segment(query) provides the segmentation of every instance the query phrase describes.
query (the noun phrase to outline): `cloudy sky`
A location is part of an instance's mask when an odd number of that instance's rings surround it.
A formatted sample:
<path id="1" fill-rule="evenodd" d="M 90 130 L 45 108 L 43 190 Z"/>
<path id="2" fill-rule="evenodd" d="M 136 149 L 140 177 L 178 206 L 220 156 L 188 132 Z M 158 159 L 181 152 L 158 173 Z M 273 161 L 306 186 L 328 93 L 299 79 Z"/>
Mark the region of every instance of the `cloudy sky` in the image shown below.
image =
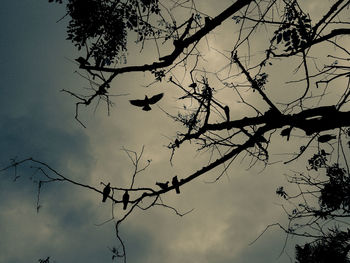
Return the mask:
<path id="1" fill-rule="evenodd" d="M 180 177 L 188 175 L 209 160 L 207 154 L 198 154 L 189 144 L 175 154 L 173 167 L 169 164 L 170 152 L 165 146 L 175 138 L 178 126 L 157 107 L 149 112 L 144 112 L 130 105 L 128 100 L 165 91 L 165 97 L 158 105 L 175 114 L 180 106 L 175 98 L 177 94 L 169 83 L 165 82 L 145 88 L 152 80 L 147 73 L 125 74 L 113 82 L 111 94 L 129 94 L 112 98 L 115 103 L 108 117 L 105 105 L 101 104 L 95 109 L 96 104 L 81 111 L 81 118 L 87 128 L 83 128 L 74 118 L 75 109 L 74 98 L 59 91 L 63 89 L 78 90 L 88 86 L 87 82 L 75 72 L 79 67 L 74 61 L 79 55 L 65 38 L 65 21 L 56 23 L 64 14 L 63 6 L 49 4 L 45 1 L 15 0 L 4 2 L 0 10 L 1 32 L 0 144 L 0 167 L 8 166 L 11 158 L 21 159 L 31 157 L 45 162 L 69 178 L 102 189 L 100 182 L 111 182 L 113 186 L 127 187 L 130 183 L 133 168 L 122 147 L 139 152 L 145 146 L 143 161 L 152 160 L 151 165 L 138 179 L 138 184 L 152 185 L 158 180 L 166 181 L 176 174 Z M 286 221 L 280 205 L 281 201 L 275 194 L 276 187 L 286 183 L 283 175 L 289 168 L 275 165 L 262 170 L 260 166 L 249 169 L 249 163 L 238 160 L 221 180 L 214 184 L 209 183 L 223 170 L 217 169 L 183 187 L 180 196 L 170 192 L 163 200 L 177 208 L 180 212 L 193 211 L 184 217 L 177 217 L 173 211 L 158 207 L 145 211 L 137 211 L 124 222 L 120 230 L 127 249 L 128 261 L 133 263 L 144 262 L 202 262 L 237 263 L 260 262 L 289 262 L 288 252 L 292 257 L 294 251 L 288 250 L 280 256 L 285 238 L 281 230 L 272 229 L 250 246 L 268 224 Z M 0 174 L 0 262 L 8 263 L 35 262 L 48 256 L 60 263 L 86 262 L 112 262 L 109 248 L 120 245 L 115 237 L 113 221 L 100 225 L 111 218 L 111 202 L 101 203 L 101 196 L 94 192 L 65 183 L 46 184 L 40 195 L 41 212 L 36 212 L 37 186 L 29 179 L 36 176 L 33 169 L 25 166 L 18 168 L 17 173 L 20 177 L 14 182 L 14 170 L 9 170 Z M 221 38 L 230 42 L 229 33 L 220 29 L 207 39 L 208 51 L 205 58 L 213 60 L 212 68 L 222 65 L 221 57 L 208 46 L 223 48 L 224 42 L 215 42 Z M 205 6 L 207 12 L 213 16 L 233 1 L 210 1 Z M 141 60 L 137 50 L 129 50 L 131 62 Z M 236 113 L 239 117 L 244 111 L 237 106 Z"/>

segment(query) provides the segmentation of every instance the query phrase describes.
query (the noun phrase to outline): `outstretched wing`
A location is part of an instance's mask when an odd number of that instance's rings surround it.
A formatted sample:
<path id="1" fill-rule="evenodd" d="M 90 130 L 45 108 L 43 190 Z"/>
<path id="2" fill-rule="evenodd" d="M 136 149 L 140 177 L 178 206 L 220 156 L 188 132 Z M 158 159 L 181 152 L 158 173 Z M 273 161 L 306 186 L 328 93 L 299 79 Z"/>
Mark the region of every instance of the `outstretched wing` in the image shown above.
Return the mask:
<path id="1" fill-rule="evenodd" d="M 160 93 L 160 94 L 155 95 L 150 98 L 149 99 L 149 104 L 154 104 L 156 103 L 163 97 L 164 93 Z"/>
<path id="2" fill-rule="evenodd" d="M 135 106 L 142 107 L 146 106 L 146 104 L 145 100 L 129 100 L 130 103 Z"/>

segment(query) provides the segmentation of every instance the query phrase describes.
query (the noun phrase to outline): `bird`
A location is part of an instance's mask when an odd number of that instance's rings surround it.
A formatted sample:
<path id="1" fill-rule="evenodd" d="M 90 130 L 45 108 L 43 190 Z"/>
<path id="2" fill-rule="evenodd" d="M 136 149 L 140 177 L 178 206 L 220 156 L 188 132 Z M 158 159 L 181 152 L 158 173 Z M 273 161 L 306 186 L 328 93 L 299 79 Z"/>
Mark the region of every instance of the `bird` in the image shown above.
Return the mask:
<path id="1" fill-rule="evenodd" d="M 167 189 L 168 187 L 169 181 L 168 181 L 164 183 L 160 182 L 156 182 L 157 187 L 158 186 L 163 190 Z"/>
<path id="2" fill-rule="evenodd" d="M 226 117 L 228 123 L 230 120 L 230 110 L 228 106 L 226 105 L 224 108 L 224 110 Z"/>
<path id="3" fill-rule="evenodd" d="M 105 202 L 107 198 L 110 193 L 111 189 L 110 187 L 110 183 L 108 183 L 103 190 L 103 197 L 102 202 Z"/>
<path id="4" fill-rule="evenodd" d="M 209 17 L 205 17 L 205 25 L 207 25 L 211 22 L 211 18 Z"/>
<path id="5" fill-rule="evenodd" d="M 147 95 L 145 95 L 145 99 L 141 100 L 129 100 L 129 102 L 133 105 L 138 107 L 142 107 L 142 110 L 146 111 L 150 111 L 151 109 L 150 105 L 153 104 L 157 103 L 163 96 L 165 94 L 161 93 L 156 95 L 155 95 L 150 98 L 149 99 Z"/>
<path id="6" fill-rule="evenodd" d="M 333 139 L 336 139 L 336 135 L 328 134 L 324 134 L 326 135 L 322 135 L 318 137 L 318 142 L 323 143 L 325 143 Z"/>
<path id="7" fill-rule="evenodd" d="M 129 195 L 127 190 L 126 190 L 122 198 L 123 204 L 123 210 L 126 210 L 127 208 L 127 207 L 129 200 Z"/>
<path id="8" fill-rule="evenodd" d="M 175 188 L 177 194 L 180 194 L 179 183 L 177 176 L 174 176 L 172 180 L 172 184 Z"/>

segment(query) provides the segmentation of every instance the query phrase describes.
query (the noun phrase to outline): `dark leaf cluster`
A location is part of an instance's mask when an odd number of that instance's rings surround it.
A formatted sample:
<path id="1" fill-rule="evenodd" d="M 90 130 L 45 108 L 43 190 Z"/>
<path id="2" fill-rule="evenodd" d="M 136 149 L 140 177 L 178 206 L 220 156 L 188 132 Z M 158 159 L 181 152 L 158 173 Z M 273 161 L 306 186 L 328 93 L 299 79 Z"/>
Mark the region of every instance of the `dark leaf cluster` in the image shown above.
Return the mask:
<path id="1" fill-rule="evenodd" d="M 276 31 L 272 41 L 276 40 L 277 45 L 284 42 L 285 50 L 287 52 L 295 51 L 300 49 L 304 47 L 310 39 L 311 33 L 311 19 L 305 14 L 300 10 L 298 10 L 294 1 L 291 4 L 286 6 L 285 11 L 284 20 L 282 24 Z"/>
<path id="2" fill-rule="evenodd" d="M 194 129 L 198 128 L 198 126 L 200 122 L 201 121 L 196 118 L 196 114 L 194 113 L 186 114 L 178 113 L 177 119 L 186 127 L 193 129 L 194 127 Z"/>
<path id="3" fill-rule="evenodd" d="M 321 207 L 326 209 L 335 210 L 342 209 L 348 212 L 350 211 L 350 179 L 349 174 L 346 173 L 345 169 L 340 168 L 338 164 L 331 165 L 327 169 L 327 176 L 329 177 L 329 181 L 325 184 L 323 189 L 321 190 L 321 194 L 319 200 Z"/>
<path id="4" fill-rule="evenodd" d="M 266 73 L 261 73 L 257 75 L 256 75 L 254 80 L 260 89 L 264 89 L 264 87 L 268 80 L 267 81 L 268 74 Z"/>
<path id="5" fill-rule="evenodd" d="M 277 195 L 284 198 L 285 199 L 287 199 L 288 196 L 286 192 L 285 191 L 283 186 L 282 186 L 278 188 L 277 187 L 276 193 Z"/>
<path id="6" fill-rule="evenodd" d="M 85 46 L 88 50 L 88 58 L 93 57 L 95 61 L 95 65 L 99 67 L 110 64 L 113 62 L 120 62 L 120 59 L 123 58 L 127 49 L 127 35 L 129 30 L 143 32 L 142 35 L 146 34 L 150 29 L 145 22 L 142 21 L 142 12 L 159 14 L 158 0 L 140 0 L 124 1 L 102 0 L 69 0 L 67 4 L 67 13 L 71 18 L 68 25 L 67 32 L 68 36 L 67 39 L 72 41 L 75 46 L 80 50 Z M 61 0 L 54 1 L 62 3 Z M 54 0 L 49 0 L 50 3 Z"/>
<path id="7" fill-rule="evenodd" d="M 165 70 L 157 70 L 159 71 L 155 70 L 151 70 L 153 71 L 150 73 L 154 74 L 156 80 L 161 82 L 162 80 L 165 76 Z"/>
<path id="8" fill-rule="evenodd" d="M 303 246 L 296 245 L 296 263 L 327 263 L 331 262 L 344 263 L 349 263 L 350 261 L 349 257 L 347 255 L 350 249 L 350 232 L 340 231 L 337 229 L 332 229 L 329 234 L 325 236 L 321 239 L 313 243 L 308 243 Z"/>
<path id="9" fill-rule="evenodd" d="M 325 168 L 327 164 L 327 156 L 328 154 L 323 150 L 322 150 L 317 153 L 313 155 L 313 157 L 308 160 L 308 164 L 309 164 L 311 170 L 319 171 L 317 170 L 320 168 Z"/>

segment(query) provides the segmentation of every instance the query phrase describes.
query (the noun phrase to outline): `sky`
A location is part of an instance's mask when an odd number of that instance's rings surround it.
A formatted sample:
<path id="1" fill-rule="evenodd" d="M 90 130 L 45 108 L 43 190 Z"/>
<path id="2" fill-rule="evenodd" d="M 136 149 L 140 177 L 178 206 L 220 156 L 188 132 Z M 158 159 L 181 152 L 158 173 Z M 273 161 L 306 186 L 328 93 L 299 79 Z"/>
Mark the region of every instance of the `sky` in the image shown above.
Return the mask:
<path id="1" fill-rule="evenodd" d="M 0 92 L 0 168 L 9 165 L 12 157 L 18 160 L 30 157 L 44 162 L 66 176 L 82 183 L 92 185 L 102 190 L 101 182 L 123 187 L 129 185 L 133 167 L 122 147 L 138 152 L 145 146 L 143 161 L 152 160 L 151 166 L 138 178 L 138 184 L 152 184 L 159 180 L 170 180 L 174 174 L 185 175 L 198 169 L 208 160 L 208 155 L 197 153 L 191 145 L 186 145 L 174 158 L 174 166 L 169 164 L 170 152 L 165 146 L 174 139 L 178 126 L 157 107 L 148 113 L 130 105 L 128 100 L 162 92 L 166 94 L 159 106 L 175 113 L 180 107 L 176 99 L 177 94 L 168 82 L 163 82 L 144 88 L 152 81 L 148 73 L 125 74 L 112 83 L 112 90 L 115 95 L 128 94 L 112 98 L 115 103 L 108 117 L 105 105 L 83 109 L 80 116 L 87 128 L 82 127 L 74 118 L 75 111 L 74 98 L 59 91 L 63 89 L 75 90 L 88 85 L 76 72 L 79 66 L 73 60 L 80 55 L 66 39 L 66 21 L 56 23 L 64 14 L 64 7 L 43 1 L 15 0 L 3 2 L 0 12 L 1 27 L 0 46 L 1 53 L 0 66 L 1 87 Z M 286 221 L 285 215 L 281 208 L 281 201 L 275 194 L 276 188 L 286 183 L 283 174 L 290 169 L 279 165 L 271 166 L 262 171 L 261 166 L 249 169 L 249 164 L 237 161 L 216 184 L 207 183 L 217 177 L 221 170 L 217 169 L 183 187 L 180 196 L 170 192 L 163 200 L 182 212 L 193 211 L 183 217 L 176 216 L 172 210 L 156 207 L 146 211 L 136 211 L 122 225 L 120 230 L 126 246 L 128 261 L 133 263 L 144 262 L 198 262 L 207 263 L 289 262 L 288 252 L 293 257 L 293 250 L 287 247 L 286 253 L 282 253 L 285 236 L 280 229 L 271 229 L 255 242 L 251 244 L 269 224 Z M 57 183 L 45 185 L 41 192 L 39 214 L 36 209 L 37 187 L 29 178 L 37 176 L 29 166 L 18 167 L 17 173 L 20 177 L 14 182 L 14 169 L 0 173 L 0 263 L 38 262 L 39 258 L 51 257 L 54 262 L 62 263 L 85 262 L 111 262 L 110 248 L 119 244 L 115 236 L 113 221 L 100 225 L 111 218 L 111 202 L 101 203 L 101 196 L 94 192 L 66 183 Z M 213 15 L 224 9 L 231 1 L 208 1 L 207 11 Z M 226 38 L 228 32 L 218 29 L 217 33 L 207 39 L 210 46 L 221 46 L 220 37 Z M 205 56 L 213 61 L 213 68 L 221 65 L 220 57 L 210 48 Z M 129 50 L 130 62 L 153 58 L 148 54 L 141 58 L 138 50 Z M 244 109 L 236 108 L 236 115 L 244 114 Z M 288 147 L 277 143 L 276 147 Z"/>

